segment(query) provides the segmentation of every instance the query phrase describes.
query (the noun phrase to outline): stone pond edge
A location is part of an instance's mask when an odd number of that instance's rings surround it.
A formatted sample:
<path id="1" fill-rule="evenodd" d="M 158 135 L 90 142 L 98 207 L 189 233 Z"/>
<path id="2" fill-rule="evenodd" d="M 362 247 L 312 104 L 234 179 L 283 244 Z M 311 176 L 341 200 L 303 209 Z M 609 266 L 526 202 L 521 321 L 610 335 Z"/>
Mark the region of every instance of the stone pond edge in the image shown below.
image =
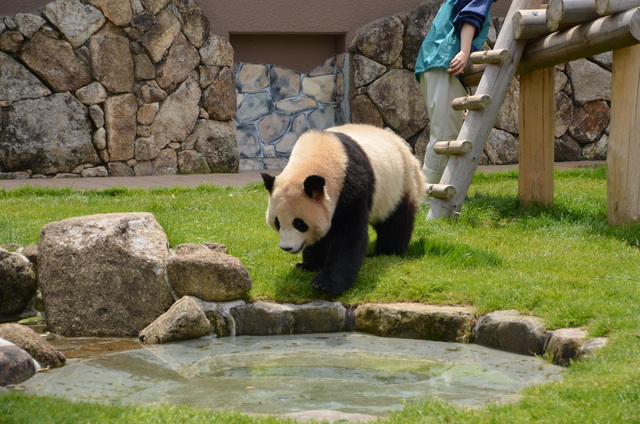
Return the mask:
<path id="1" fill-rule="evenodd" d="M 339 302 L 320 300 L 298 305 L 258 301 L 250 303 L 241 300 L 230 302 L 207 302 L 191 296 L 185 296 L 139 334 L 143 343 L 160 343 L 191 339 L 213 334 L 218 337 L 286 335 L 341 332 L 359 332 L 384 337 L 393 337 L 448 342 L 473 343 L 518 354 L 542 356 L 557 365 L 568 366 L 571 361 L 585 357 L 607 344 L 607 337 L 589 338 L 585 330 L 578 328 L 547 329 L 542 319 L 513 310 L 501 310 L 478 315 L 473 306 L 452 306 L 415 303 L 367 303 L 354 306 L 346 306 Z M 200 328 L 199 333 L 184 333 L 186 316 L 195 322 L 191 328 Z M 209 321 L 210 327 L 202 325 L 203 320 Z"/>

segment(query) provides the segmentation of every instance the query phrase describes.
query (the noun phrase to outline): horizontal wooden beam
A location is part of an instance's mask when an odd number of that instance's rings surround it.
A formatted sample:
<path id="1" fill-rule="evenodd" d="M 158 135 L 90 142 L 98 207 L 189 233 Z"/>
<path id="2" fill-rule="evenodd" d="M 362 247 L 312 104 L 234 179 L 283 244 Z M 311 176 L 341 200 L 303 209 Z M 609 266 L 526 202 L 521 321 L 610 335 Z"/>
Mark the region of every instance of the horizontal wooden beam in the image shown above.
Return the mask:
<path id="1" fill-rule="evenodd" d="M 491 103 L 491 97 L 487 94 L 480 95 L 476 95 L 457 98 L 452 101 L 451 105 L 453 109 L 457 111 L 466 110 L 475 110 L 482 109 L 488 107 Z"/>
<path id="2" fill-rule="evenodd" d="M 599 17 L 595 7 L 594 0 L 549 0 L 547 7 L 546 20 L 549 30 L 553 32 L 559 30 L 560 24 L 579 24 L 591 21 Z"/>
<path id="3" fill-rule="evenodd" d="M 596 10 L 599 14 L 603 16 L 610 15 L 622 12 L 636 7 L 640 7 L 640 0 L 595 0 Z"/>
<path id="4" fill-rule="evenodd" d="M 470 54 L 470 60 L 473 64 L 477 64 L 500 63 L 505 62 L 511 59 L 510 52 L 506 49 L 501 49 L 497 50 L 487 50 L 477 51 Z"/>
<path id="5" fill-rule="evenodd" d="M 547 26 L 546 17 L 546 11 L 545 7 L 540 9 L 528 9 L 517 11 L 514 15 L 513 19 L 514 31 L 514 38 L 517 40 L 527 40 L 540 38 L 549 34 L 552 32 Z M 557 30 L 563 30 L 571 27 L 573 24 L 560 24 Z"/>
<path id="6" fill-rule="evenodd" d="M 427 195 L 431 197 L 443 199 L 450 199 L 454 197 L 457 193 L 457 191 L 453 185 L 437 184 L 432 184 L 427 186 Z"/>
<path id="7" fill-rule="evenodd" d="M 518 75 L 588 57 L 614 50 L 629 47 L 640 43 L 640 8 L 635 8 L 610 16 L 606 16 L 591 22 L 572 27 L 566 30 L 553 33 L 542 38 L 530 41 L 525 48 L 516 73 Z M 463 84 L 468 87 L 478 86 L 487 65 L 472 65 L 466 70 L 461 79 Z"/>
<path id="8" fill-rule="evenodd" d="M 640 43 L 640 7 L 617 14 L 600 18 L 588 23 L 579 25 L 563 31 L 553 33 L 543 38 L 531 41 L 526 46 L 517 70 L 515 74 L 522 74 L 614 50 L 631 46 Z"/>
<path id="9" fill-rule="evenodd" d="M 440 154 L 453 155 L 457 155 L 469 153 L 472 149 L 472 142 L 469 140 L 456 140 L 452 141 L 439 141 L 434 144 L 434 149 L 435 153 Z"/>

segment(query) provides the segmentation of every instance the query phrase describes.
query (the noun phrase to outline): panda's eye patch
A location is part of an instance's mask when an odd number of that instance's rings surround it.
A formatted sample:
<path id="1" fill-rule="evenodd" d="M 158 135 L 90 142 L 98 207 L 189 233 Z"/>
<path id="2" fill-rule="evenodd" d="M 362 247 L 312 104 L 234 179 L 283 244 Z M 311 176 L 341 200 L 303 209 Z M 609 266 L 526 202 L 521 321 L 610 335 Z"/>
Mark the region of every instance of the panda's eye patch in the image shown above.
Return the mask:
<path id="1" fill-rule="evenodd" d="M 294 228 L 300 232 L 304 233 L 305 232 L 309 229 L 309 227 L 302 219 L 298 218 L 296 218 L 295 220 L 294 218 L 293 224 Z"/>
<path id="2" fill-rule="evenodd" d="M 280 229 L 280 223 L 278 218 L 276 216 L 274 224 L 277 230 L 279 231 Z"/>

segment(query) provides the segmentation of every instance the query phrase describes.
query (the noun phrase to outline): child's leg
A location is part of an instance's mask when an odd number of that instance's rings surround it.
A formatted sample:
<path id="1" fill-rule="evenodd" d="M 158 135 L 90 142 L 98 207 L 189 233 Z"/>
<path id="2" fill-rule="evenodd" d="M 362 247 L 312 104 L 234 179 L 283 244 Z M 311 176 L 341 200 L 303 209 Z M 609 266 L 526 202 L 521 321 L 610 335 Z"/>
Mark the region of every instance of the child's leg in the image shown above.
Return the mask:
<path id="1" fill-rule="evenodd" d="M 456 140 L 463 123 L 463 112 L 453 110 L 451 103 L 453 99 L 466 96 L 467 92 L 456 76 L 451 75 L 441 68 L 435 68 L 423 73 L 420 78 L 420 83 L 429 115 L 430 125 L 430 138 L 427 146 L 423 168 L 422 168 L 428 184 L 438 184 L 448 160 L 448 155 L 437 155 L 433 149 L 435 142 Z"/>

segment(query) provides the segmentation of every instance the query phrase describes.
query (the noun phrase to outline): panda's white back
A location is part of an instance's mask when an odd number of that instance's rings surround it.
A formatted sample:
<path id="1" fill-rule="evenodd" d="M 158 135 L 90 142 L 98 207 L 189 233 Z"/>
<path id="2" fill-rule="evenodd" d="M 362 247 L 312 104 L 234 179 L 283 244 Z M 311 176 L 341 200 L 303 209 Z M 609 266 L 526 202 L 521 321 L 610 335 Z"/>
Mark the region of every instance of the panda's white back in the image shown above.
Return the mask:
<path id="1" fill-rule="evenodd" d="M 412 153 L 407 143 L 400 137 L 391 131 L 367 125 L 355 124 L 342 125 L 325 130 L 331 132 L 338 132 L 346 135 L 353 139 L 363 150 L 369 159 L 375 176 L 375 188 L 370 219 L 373 223 L 384 219 L 394 210 L 406 194 L 410 202 L 417 207 L 423 198 L 426 188 L 426 184 L 418 162 Z"/>

